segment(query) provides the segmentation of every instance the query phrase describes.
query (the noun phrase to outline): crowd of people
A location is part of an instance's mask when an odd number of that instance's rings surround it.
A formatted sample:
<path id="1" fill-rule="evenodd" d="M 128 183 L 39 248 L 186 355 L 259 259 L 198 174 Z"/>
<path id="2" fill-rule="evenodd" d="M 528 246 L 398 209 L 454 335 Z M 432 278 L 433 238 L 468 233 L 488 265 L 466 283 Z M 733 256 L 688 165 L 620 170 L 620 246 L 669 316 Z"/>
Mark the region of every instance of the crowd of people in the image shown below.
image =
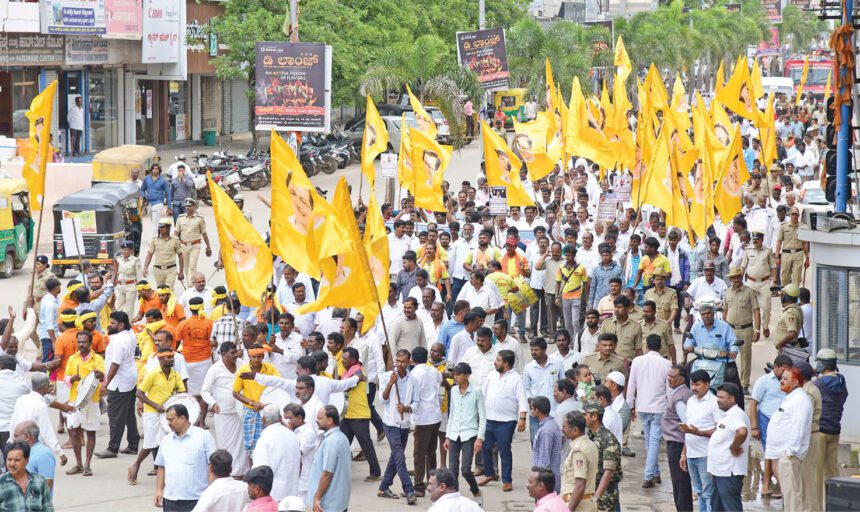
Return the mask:
<path id="1" fill-rule="evenodd" d="M 93 476 L 99 469 L 93 460 L 130 456 L 127 483 L 138 485 L 141 469 L 154 479 L 154 504 L 167 511 L 282 510 L 346 511 L 350 506 L 354 472 L 364 471 L 379 500 L 431 501 L 431 512 L 482 510 L 477 500 L 488 485 L 524 489 L 534 501 L 534 511 L 617 510 L 630 499 L 619 491 L 625 468 L 644 467 L 642 489 L 663 485 L 659 461 L 664 440 L 675 507 L 684 510 L 741 510 L 743 478 L 761 463 L 761 497 L 784 500 L 786 510 L 822 510 L 825 480 L 838 474 L 837 449 L 847 389 L 833 350 L 814 340 L 810 291 L 803 286 L 810 248 L 798 238 L 801 185 L 821 173 L 822 106 L 777 101 L 778 163 L 763 165 L 755 127 L 742 122 L 744 157 L 753 174 L 743 188 L 744 210 L 733 219 L 718 219 L 698 241 L 665 222 L 665 214 L 654 208 L 633 209 L 628 200 L 618 204 L 617 220 L 597 220 L 602 194 L 625 187 L 627 173 L 609 172 L 602 181 L 597 167 L 580 157 L 535 183 L 521 177 L 536 205 L 490 215 L 490 191 L 483 171 L 456 190 L 444 183 L 447 212 L 417 210 L 411 197 L 380 207 L 389 231 L 390 287 L 378 322 L 366 327 L 362 315 L 345 309 L 302 312 L 318 293 L 319 280 L 275 259 L 276 280 L 257 304 L 243 304 L 223 286 L 212 287 L 197 267 L 202 247 L 212 255 L 205 222 L 179 163 L 168 182 L 157 164 L 139 185 L 156 231 L 140 259 L 126 242 L 111 267 L 100 271 L 83 261 L 80 275 L 64 283 L 51 274 L 48 257 L 36 257 L 35 283 L 19 320 L 13 308 L 0 325 L 0 441 L 6 462 L 0 481 L 0 511 L 50 510 L 57 461 L 69 475 Z M 527 481 L 514 482 L 513 439 L 527 430 L 531 452 Z M 764 375 L 752 381 L 752 346 L 769 339 L 778 354 Z M 645 455 L 635 459 L 628 437 L 641 429 Z M 20 356 L 28 339 L 40 347 L 41 357 L 32 362 Z M 95 451 L 104 412 L 110 429 L 108 445 Z M 60 443 L 48 409 L 58 410 L 60 433 L 68 431 L 68 443 Z M 380 462 L 375 445 L 385 441 L 391 453 Z M 368 213 L 360 199 L 355 212 L 360 224 Z M 821 347 L 810 365 L 809 347 Z"/>

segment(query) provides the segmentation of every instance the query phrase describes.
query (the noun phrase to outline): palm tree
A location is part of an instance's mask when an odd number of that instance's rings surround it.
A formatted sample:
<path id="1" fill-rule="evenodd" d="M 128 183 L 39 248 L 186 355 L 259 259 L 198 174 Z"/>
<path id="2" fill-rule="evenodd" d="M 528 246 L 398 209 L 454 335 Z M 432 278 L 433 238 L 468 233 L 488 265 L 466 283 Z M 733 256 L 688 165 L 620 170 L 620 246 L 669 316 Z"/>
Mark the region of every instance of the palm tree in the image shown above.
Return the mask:
<path id="1" fill-rule="evenodd" d="M 826 29 L 826 22 L 817 19 L 813 14 L 802 11 L 794 5 L 787 5 L 782 12 L 782 22 L 779 26 L 779 33 L 780 41 L 789 45 L 792 53 L 802 51 L 804 51 L 809 48 L 810 43 Z"/>

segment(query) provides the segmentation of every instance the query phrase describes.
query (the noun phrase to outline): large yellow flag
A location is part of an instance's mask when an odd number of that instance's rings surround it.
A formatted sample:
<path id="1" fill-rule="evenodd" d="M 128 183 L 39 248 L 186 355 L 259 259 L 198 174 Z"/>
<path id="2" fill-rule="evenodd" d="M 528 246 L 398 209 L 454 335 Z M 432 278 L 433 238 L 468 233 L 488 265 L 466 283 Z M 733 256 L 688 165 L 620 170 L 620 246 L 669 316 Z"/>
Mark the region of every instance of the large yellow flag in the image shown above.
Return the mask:
<path id="1" fill-rule="evenodd" d="M 754 96 L 756 101 L 764 95 L 763 87 L 762 82 L 762 74 L 760 65 L 758 59 L 754 58 L 753 66 L 752 71 L 750 77 L 750 81 Z"/>
<path id="2" fill-rule="evenodd" d="M 487 183 L 490 187 L 505 187 L 507 191 L 507 206 L 534 206 L 534 202 L 528 195 L 523 187 L 519 174 L 522 164 L 520 160 L 508 146 L 506 142 L 484 122 L 481 132 L 484 154 Z"/>
<path id="3" fill-rule="evenodd" d="M 655 110 L 661 110 L 669 106 L 669 96 L 660 74 L 653 62 L 650 66 L 645 78 L 644 84 L 649 93 L 651 106 Z"/>
<path id="4" fill-rule="evenodd" d="M 725 83 L 724 62 L 721 60 L 718 68 L 715 74 L 715 79 L 714 96 L 718 95 L 723 88 Z"/>
<path id="5" fill-rule="evenodd" d="M 347 234 L 340 242 L 338 246 L 319 253 L 322 275 L 318 296 L 313 303 L 302 306 L 298 311 L 302 314 L 312 311 L 319 311 L 327 307 L 349 308 L 358 307 L 376 301 L 376 288 L 360 236 L 345 178 L 341 177 L 335 191 L 331 205 L 331 214 L 326 220 L 323 230 L 335 229 L 338 235 L 343 232 Z"/>
<path id="6" fill-rule="evenodd" d="M 623 83 L 631 73 L 633 68 L 621 36 L 619 36 L 616 44 L 614 56 L 614 64 L 617 70 L 616 76 L 616 80 L 620 79 Z"/>
<path id="7" fill-rule="evenodd" d="M 442 197 L 442 183 L 444 179 L 444 173 L 450 161 L 452 150 L 450 146 L 442 146 L 426 133 L 417 129 L 410 129 L 409 134 L 412 147 L 411 158 L 414 178 L 412 192 L 414 196 L 415 206 L 436 212 L 436 211 L 445 212 L 446 208 Z"/>
<path id="8" fill-rule="evenodd" d="M 707 237 L 707 230 L 713 223 L 715 219 L 714 210 L 713 185 L 713 178 L 714 160 L 711 153 L 701 153 L 701 160 L 697 162 L 694 178 L 692 198 L 689 216 L 691 228 L 699 238 Z"/>
<path id="9" fill-rule="evenodd" d="M 45 192 L 46 168 L 50 153 L 50 132 L 53 102 L 57 87 L 57 81 L 55 80 L 32 100 L 30 108 L 26 115 L 29 121 L 29 145 L 27 149 L 22 175 L 28 185 L 30 206 L 31 211 L 40 210 Z"/>
<path id="10" fill-rule="evenodd" d="M 212 181 L 210 176 L 208 182 L 221 251 L 221 256 L 226 276 L 227 288 L 236 292 L 242 304 L 251 307 L 258 306 L 267 286 L 272 282 L 273 262 L 272 253 L 261 236 L 223 189 Z"/>
<path id="11" fill-rule="evenodd" d="M 727 107 L 735 113 L 753 122 L 757 121 L 758 115 L 758 111 L 755 106 L 755 101 L 754 94 L 746 61 L 746 57 L 742 56 L 737 61 L 733 75 L 721 90 L 717 94 L 716 98 Z"/>
<path id="12" fill-rule="evenodd" d="M 514 139 L 514 148 L 528 168 L 530 178 L 533 182 L 540 179 L 552 172 L 556 162 L 547 154 L 547 139 L 551 137 L 550 128 L 552 114 L 548 112 L 539 112 L 535 120 L 523 124 L 514 119 L 514 130 L 516 135 Z"/>
<path id="13" fill-rule="evenodd" d="M 565 149 L 567 154 L 580 156 L 590 160 L 607 169 L 615 168 L 617 158 L 604 132 L 607 116 L 598 98 L 584 98 L 578 77 L 574 77 L 571 90 L 571 96 L 567 116 L 566 142 Z"/>
<path id="14" fill-rule="evenodd" d="M 374 194 L 371 194 L 369 201 L 362 245 L 367 258 L 371 274 L 376 287 L 376 295 L 373 302 L 357 308 L 364 318 L 362 329 L 362 335 L 373 326 L 379 314 L 379 305 L 388 295 L 390 279 L 390 267 L 389 244 L 380 208 Z"/>
<path id="15" fill-rule="evenodd" d="M 687 170 L 682 167 L 681 159 L 683 154 L 677 146 L 676 142 L 670 141 L 670 175 L 672 196 L 671 199 L 671 205 L 666 212 L 666 225 L 676 227 L 682 229 L 687 232 L 691 241 L 693 240 L 693 231 L 691 230 L 690 219 L 688 191 L 688 181 L 686 177 Z"/>
<path id="16" fill-rule="evenodd" d="M 320 269 L 315 258 L 318 251 L 316 247 L 316 236 L 325 220 L 328 203 L 318 194 L 289 145 L 273 130 L 271 136 L 271 168 L 272 175 L 271 206 L 271 250 L 298 271 L 313 276 L 319 276 Z"/>
<path id="17" fill-rule="evenodd" d="M 769 96 L 767 108 L 764 113 L 760 115 L 760 121 L 756 124 L 759 130 L 759 138 L 761 142 L 761 162 L 769 172 L 772 163 L 777 159 L 776 135 L 775 124 L 774 99 L 774 93 Z"/>
<path id="18" fill-rule="evenodd" d="M 670 165 L 670 139 L 669 130 L 664 126 L 657 138 L 652 157 L 642 178 L 642 191 L 638 198 L 637 208 L 644 204 L 651 204 L 668 213 L 672 207 L 672 186 L 673 172 Z"/>
<path id="19" fill-rule="evenodd" d="M 374 161 L 378 155 L 386 150 L 388 145 L 389 137 L 385 123 L 380 116 L 376 107 L 370 95 L 368 93 L 366 102 L 367 106 L 365 125 L 362 142 L 361 153 L 361 169 L 372 190 L 375 180 L 375 172 Z"/>
<path id="20" fill-rule="evenodd" d="M 722 221 L 727 224 L 742 208 L 742 186 L 751 178 L 744 160 L 742 150 L 740 128 L 734 128 L 728 155 L 723 163 L 716 188 L 714 201 Z"/>
<path id="21" fill-rule="evenodd" d="M 552 112 L 557 106 L 557 95 L 550 61 L 548 56 L 545 60 L 545 85 L 546 89 L 545 98 L 546 107 L 547 111 Z"/>
<path id="22" fill-rule="evenodd" d="M 424 108 L 418 98 L 414 96 L 408 84 L 406 84 L 409 100 L 414 113 L 417 125 L 417 130 L 427 134 L 430 138 L 435 140 L 438 132 L 438 129 L 432 117 Z"/>
<path id="23" fill-rule="evenodd" d="M 797 91 L 796 97 L 796 101 L 795 105 L 801 104 L 803 91 L 808 76 L 809 68 L 809 62 L 808 55 L 805 59 L 804 66 L 802 70 L 801 76 Z"/>
<path id="24" fill-rule="evenodd" d="M 824 102 L 826 106 L 826 104 L 831 94 L 832 84 L 831 86 L 832 73 L 832 69 L 828 70 L 828 75 L 825 87 L 823 103 Z"/>
<path id="25" fill-rule="evenodd" d="M 401 187 L 405 188 L 409 193 L 414 195 L 414 177 L 411 156 L 412 147 L 409 134 L 410 130 L 406 122 L 404 113 L 401 122 L 401 138 L 399 150 L 398 165 L 398 179 Z"/>

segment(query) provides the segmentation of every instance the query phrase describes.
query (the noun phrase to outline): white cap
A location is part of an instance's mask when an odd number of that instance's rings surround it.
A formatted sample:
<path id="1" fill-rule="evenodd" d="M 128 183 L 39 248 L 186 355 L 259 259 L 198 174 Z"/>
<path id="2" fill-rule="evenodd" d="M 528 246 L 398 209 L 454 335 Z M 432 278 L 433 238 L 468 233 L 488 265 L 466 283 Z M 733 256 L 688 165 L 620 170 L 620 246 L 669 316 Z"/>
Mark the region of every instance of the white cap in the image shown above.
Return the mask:
<path id="1" fill-rule="evenodd" d="M 280 501 L 278 508 L 278 512 L 302 512 L 305 510 L 305 506 L 304 502 L 300 497 L 296 496 L 289 496 Z"/>
<path id="2" fill-rule="evenodd" d="M 618 385 L 624 387 L 626 383 L 626 380 L 624 374 L 618 371 L 612 371 L 607 375 L 606 379 L 612 381 Z"/>
<path id="3" fill-rule="evenodd" d="M 574 165 L 574 169 L 581 166 L 587 170 L 588 167 L 587 162 L 585 159 L 580 157 L 575 161 Z"/>

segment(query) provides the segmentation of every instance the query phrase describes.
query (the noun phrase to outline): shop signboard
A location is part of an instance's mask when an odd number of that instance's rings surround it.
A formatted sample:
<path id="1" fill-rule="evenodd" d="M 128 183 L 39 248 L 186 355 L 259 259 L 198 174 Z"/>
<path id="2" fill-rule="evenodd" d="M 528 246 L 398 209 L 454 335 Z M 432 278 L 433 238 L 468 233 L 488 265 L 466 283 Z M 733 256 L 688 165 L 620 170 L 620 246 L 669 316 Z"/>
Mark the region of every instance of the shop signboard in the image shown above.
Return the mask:
<path id="1" fill-rule="evenodd" d="M 471 32 L 460 32 L 456 34 L 458 54 L 460 65 L 469 69 L 477 76 L 485 90 L 491 91 L 508 89 L 510 75 L 507 61 L 504 28 L 493 28 Z"/>
<path id="2" fill-rule="evenodd" d="M 101 35 L 106 33 L 105 0 L 43 0 L 42 25 L 42 33 L 49 34 L 94 35 Z"/>
<path id="3" fill-rule="evenodd" d="M 117 39 L 140 40 L 142 36 L 142 0 L 105 0 L 106 33 L 105 37 L 109 39 Z"/>
<path id="4" fill-rule="evenodd" d="M 331 47 L 320 43 L 258 42 L 256 46 L 256 68 L 255 113 L 257 130 L 300 131 L 328 132 L 330 123 L 331 55 Z"/>
<path id="5" fill-rule="evenodd" d="M 763 0 L 762 5 L 764 9 L 766 18 L 773 24 L 777 24 L 781 23 L 782 19 L 782 0 Z"/>
<path id="6" fill-rule="evenodd" d="M 67 36 L 65 44 L 65 65 L 106 65 L 109 61 L 109 41 L 105 39 L 91 36 Z"/>
<path id="7" fill-rule="evenodd" d="M 23 65 L 62 65 L 64 60 L 64 37 L 59 35 L 27 34 L 14 34 L 0 33 L 0 66 Z"/>
<path id="8" fill-rule="evenodd" d="M 184 52 L 184 41 L 185 31 L 181 21 L 184 4 L 173 0 L 144 0 L 142 26 L 143 30 L 142 51 L 142 61 L 147 64 L 166 63 L 178 63 L 180 59 L 180 50 Z"/>
<path id="9" fill-rule="evenodd" d="M 742 11 L 742 4 L 738 3 L 728 3 L 724 5 L 725 8 L 727 13 L 741 13 Z"/>

